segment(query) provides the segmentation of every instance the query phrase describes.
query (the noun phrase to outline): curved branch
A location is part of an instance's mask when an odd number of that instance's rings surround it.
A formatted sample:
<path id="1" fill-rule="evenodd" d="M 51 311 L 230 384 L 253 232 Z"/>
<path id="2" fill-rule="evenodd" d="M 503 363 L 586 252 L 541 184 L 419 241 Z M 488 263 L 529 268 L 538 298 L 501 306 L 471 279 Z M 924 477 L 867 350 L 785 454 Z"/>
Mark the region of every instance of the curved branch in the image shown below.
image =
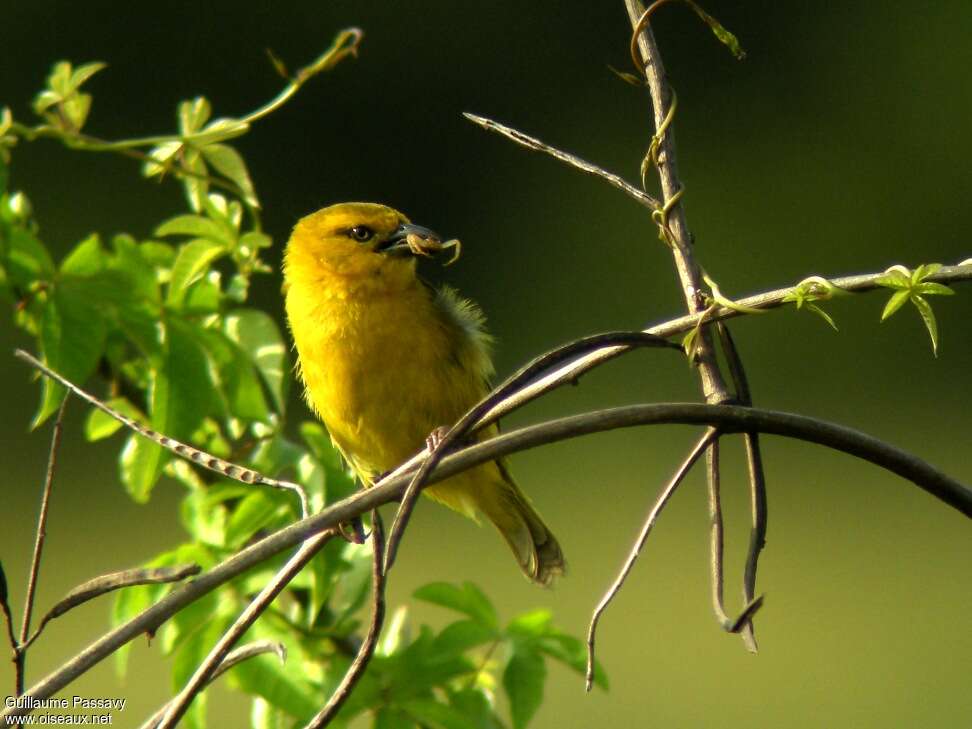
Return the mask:
<path id="1" fill-rule="evenodd" d="M 722 433 L 759 431 L 808 441 L 854 455 L 905 478 L 972 519 L 972 489 L 913 455 L 856 430 L 806 416 L 739 406 L 676 403 L 633 405 L 575 415 L 515 430 L 466 448 L 445 458 L 430 476 L 429 483 L 437 482 L 480 464 L 522 450 L 586 434 L 639 425 L 660 424 L 717 425 Z M 411 476 L 408 472 L 388 477 L 371 488 L 355 494 L 314 515 L 279 530 L 234 555 L 88 646 L 72 659 L 30 688 L 26 693 L 36 699 L 49 697 L 142 632 L 152 632 L 178 611 L 248 569 L 326 529 L 333 528 L 380 505 L 401 498 Z M 27 713 L 29 709 L 12 707 L 0 713 L 0 718 Z"/>

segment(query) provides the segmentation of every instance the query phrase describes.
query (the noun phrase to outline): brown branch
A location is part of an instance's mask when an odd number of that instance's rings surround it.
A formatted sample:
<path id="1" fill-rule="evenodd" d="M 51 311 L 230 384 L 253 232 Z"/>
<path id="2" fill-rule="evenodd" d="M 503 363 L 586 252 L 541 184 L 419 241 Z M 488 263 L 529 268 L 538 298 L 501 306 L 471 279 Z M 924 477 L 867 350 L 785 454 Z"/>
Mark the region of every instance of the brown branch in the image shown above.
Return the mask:
<path id="1" fill-rule="evenodd" d="M 158 729 L 169 729 L 177 724 L 197 694 L 215 677 L 215 673 L 226 659 L 232 648 L 276 597 L 335 534 L 335 530 L 326 530 L 305 541 L 295 553 L 263 588 L 222 636 L 183 688 L 167 705 L 164 713 L 157 724 Z"/>
<path id="2" fill-rule="evenodd" d="M 20 650 L 24 651 L 39 637 L 48 622 L 62 615 L 76 607 L 100 596 L 116 590 L 134 586 L 150 584 L 162 584 L 180 581 L 200 573 L 201 567 L 195 564 L 174 567 L 138 568 L 102 575 L 91 579 L 74 588 L 45 614 L 38 626 L 27 640 L 21 643 Z"/>
<path id="3" fill-rule="evenodd" d="M 385 582 L 386 576 L 384 554 L 385 542 L 383 524 L 379 513 L 376 508 L 372 512 L 372 535 L 373 557 L 372 580 L 372 616 L 366 636 L 349 668 L 327 703 L 317 715 L 306 725 L 305 729 L 319 729 L 330 723 L 340 710 L 363 675 L 374 653 L 383 623 L 385 611 Z"/>
<path id="4" fill-rule="evenodd" d="M 560 150 L 518 130 L 482 116 L 464 112 L 463 116 L 468 120 L 489 131 L 497 133 L 528 149 L 545 153 L 584 173 L 599 177 L 652 211 L 662 210 L 662 204 L 651 195 L 635 187 L 616 174 L 607 171 L 570 153 Z"/>
<path id="5" fill-rule="evenodd" d="M 749 543 L 743 578 L 743 599 L 745 604 L 751 604 L 755 597 L 758 560 L 766 541 L 767 521 L 767 491 L 758 433 L 752 432 L 743 435 L 747 459 L 747 464 L 750 487 L 750 503 L 752 518 Z M 752 401 L 747 376 L 728 327 L 721 322 L 717 322 L 717 329 L 721 346 L 726 358 L 736 392 L 737 401 L 744 405 L 751 405 Z M 744 643 L 749 651 L 755 653 L 759 650 L 751 620 L 743 628 L 741 632 Z"/>
<path id="6" fill-rule="evenodd" d="M 286 648 L 282 643 L 265 640 L 254 641 L 234 650 L 225 657 L 209 678 L 206 685 L 210 684 L 227 671 L 242 662 L 254 657 L 269 653 L 275 653 L 283 664 L 286 660 Z M 171 703 L 167 702 L 159 710 L 141 725 L 140 729 L 156 729 Z"/>
<path id="7" fill-rule="evenodd" d="M 428 451 L 406 490 L 392 525 L 386 549 L 384 571 L 388 572 L 394 562 L 401 539 L 421 490 L 427 482 L 428 476 L 450 449 L 482 424 L 482 416 L 537 376 L 567 360 L 606 346 L 625 346 L 625 351 L 638 347 L 653 347 L 674 349 L 681 352 L 681 347 L 662 338 L 642 332 L 617 331 L 593 335 L 573 341 L 549 351 L 535 358 L 508 377 L 475 405 L 440 438 L 435 446 Z"/>
<path id="8" fill-rule="evenodd" d="M 718 436 L 718 431 L 711 427 L 696 444 L 670 480 L 660 493 L 645 520 L 640 533 L 618 575 L 594 610 L 590 623 L 586 642 L 587 650 L 586 691 L 592 691 L 595 675 L 595 644 L 597 627 L 601 617 L 608 606 L 620 590 L 633 567 L 660 513 L 680 483 L 697 460 L 715 440 Z"/>
<path id="9" fill-rule="evenodd" d="M 65 387 L 77 396 L 137 433 L 182 458 L 228 478 L 249 485 L 261 485 L 294 493 L 300 502 L 301 516 L 305 517 L 309 514 L 307 497 L 303 488 L 295 483 L 275 479 L 264 475 L 256 471 L 230 462 L 155 431 L 114 409 L 49 368 L 27 352 L 17 349 L 15 355 Z"/>
<path id="10" fill-rule="evenodd" d="M 430 484 L 448 478 L 460 472 L 511 453 L 589 433 L 648 424 L 688 424 L 717 426 L 723 433 L 759 431 L 804 440 L 854 455 L 901 476 L 967 516 L 972 518 L 972 489 L 913 455 L 853 429 L 809 417 L 740 406 L 678 403 L 626 406 L 576 415 L 522 428 L 473 445 L 447 456 L 430 475 Z M 176 612 L 252 567 L 326 529 L 334 528 L 383 504 L 400 499 L 412 474 L 407 472 L 385 478 L 370 488 L 356 493 L 303 520 L 283 528 L 240 551 L 97 640 L 26 691 L 36 699 L 49 698 L 126 643 L 146 632 L 153 632 Z M 29 709 L 13 707 L 0 711 L 0 718 L 27 713 Z"/>
<path id="11" fill-rule="evenodd" d="M 46 534 L 46 528 L 50 498 L 57 462 L 57 453 L 60 443 L 63 426 L 63 418 L 70 395 L 65 393 L 54 424 L 52 438 L 37 524 L 34 547 L 26 594 L 19 642 L 14 653 L 16 696 L 23 694 L 26 651 L 26 645 L 30 632 L 30 625 L 40 565 Z"/>
<path id="12" fill-rule="evenodd" d="M 668 116 L 672 101 L 672 94 L 651 28 L 639 22 L 645 11 L 639 0 L 624 0 L 633 30 L 638 30 L 637 41 L 644 62 L 643 69 L 652 102 L 657 143 L 656 165 L 660 181 L 665 212 L 663 226 L 670 243 L 675 265 L 689 312 L 695 314 L 705 310 L 701 269 L 694 258 L 693 239 L 689 230 L 683 204 L 678 200 L 684 190 L 677 171 L 674 136 Z M 698 339 L 695 355 L 695 363 L 700 375 L 703 392 L 707 402 L 715 404 L 730 401 L 730 395 L 717 364 L 710 334 L 703 328 Z"/>

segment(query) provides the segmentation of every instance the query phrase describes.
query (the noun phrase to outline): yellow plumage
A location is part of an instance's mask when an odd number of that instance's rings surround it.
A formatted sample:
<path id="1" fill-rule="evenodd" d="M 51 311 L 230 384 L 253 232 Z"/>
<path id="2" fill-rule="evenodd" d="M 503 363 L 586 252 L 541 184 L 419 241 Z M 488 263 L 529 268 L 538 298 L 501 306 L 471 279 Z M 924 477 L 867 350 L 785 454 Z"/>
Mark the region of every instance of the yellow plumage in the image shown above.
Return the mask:
<path id="1" fill-rule="evenodd" d="M 335 444 L 366 485 L 379 474 L 396 466 L 419 450 L 435 428 L 451 425 L 485 394 L 493 371 L 482 314 L 476 305 L 457 296 L 449 287 L 434 292 L 415 275 L 415 256 L 435 249 L 440 240 L 431 231 L 412 225 L 404 215 L 386 206 L 364 203 L 346 203 L 325 208 L 298 221 L 287 247 L 284 264 L 286 311 L 298 354 L 298 366 L 309 404 L 324 422 Z M 473 518 L 482 512 L 507 540 L 526 576 L 544 585 L 564 570 L 564 559 L 556 540 L 512 479 L 503 461 L 482 465 L 424 490 L 430 497 Z M 489 437 L 496 429 L 488 429 L 480 437 Z"/>

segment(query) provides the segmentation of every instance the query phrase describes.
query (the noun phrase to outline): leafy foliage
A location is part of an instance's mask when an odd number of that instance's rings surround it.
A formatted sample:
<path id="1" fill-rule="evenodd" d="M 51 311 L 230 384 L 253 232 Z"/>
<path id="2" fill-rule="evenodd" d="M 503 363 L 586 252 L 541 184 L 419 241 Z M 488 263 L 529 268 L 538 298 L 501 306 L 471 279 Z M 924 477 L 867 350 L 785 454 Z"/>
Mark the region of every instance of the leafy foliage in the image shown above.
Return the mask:
<path id="1" fill-rule="evenodd" d="M 178 104 L 178 134 L 110 143 L 82 133 L 93 104 L 83 85 L 105 65 L 57 63 L 33 105 L 42 122 L 32 128 L 14 121 L 7 108 L 0 114 L 0 299 L 12 309 L 15 324 L 35 340 L 47 364 L 71 380 L 92 389 L 112 407 L 159 432 L 273 477 L 285 474 L 305 486 L 312 511 L 343 498 L 356 488 L 321 425 L 312 421 L 284 426 L 291 369 L 285 339 L 275 319 L 245 304 L 251 278 L 269 270 L 259 256 L 273 241 L 260 227 L 257 192 L 241 154 L 229 144 L 312 76 L 354 52 L 360 33 L 341 33 L 330 50 L 297 75 L 280 98 L 244 119 L 212 119 L 211 104 L 202 96 Z M 583 671 L 584 651 L 580 641 L 553 628 L 549 613 L 524 614 L 502 627 L 494 605 L 475 585 L 434 583 L 418 589 L 415 596 L 461 615 L 440 630 L 412 625 L 403 606 L 385 631 L 377 657 L 335 722 L 340 726 L 365 713 L 376 727 L 492 728 L 505 726 L 493 693 L 500 671 L 514 729 L 526 727 L 541 703 L 548 659 Z M 332 540 L 255 624 L 243 640 L 268 640 L 285 649 L 287 660 L 264 654 L 240 663 L 227 674 L 232 685 L 253 697 L 252 723 L 259 727 L 291 726 L 314 715 L 339 682 L 355 653 L 370 588 L 371 546 Z M 8 164 L 15 141 L 52 137 L 70 147 L 109 152 L 141 150 L 143 176 L 176 178 L 184 189 L 188 210 L 158 223 L 150 239 L 92 234 L 79 242 L 59 261 L 53 260 L 24 194 L 8 190 Z M 94 408 L 85 420 L 84 435 L 90 441 L 119 438 L 119 481 L 134 501 L 146 502 L 163 474 L 184 487 L 180 516 L 187 540 L 152 559 L 150 567 L 195 563 L 208 570 L 258 536 L 291 523 L 301 515 L 292 494 L 256 488 L 215 476 L 127 430 Z M 286 558 L 282 555 L 183 609 L 159 629 L 158 646 L 172 660 L 172 689 L 180 689 L 218 639 Z M 111 622 L 123 624 L 162 598 L 172 586 L 148 585 L 118 590 Z M 42 425 L 66 396 L 63 387 L 44 379 L 33 426 Z M 184 722 L 193 728 L 206 725 L 205 695 L 198 696 Z M 117 670 L 126 671 L 128 652 L 116 653 Z"/>
<path id="2" fill-rule="evenodd" d="M 909 301 L 916 307 L 928 332 L 932 345 L 933 353 L 937 358 L 938 344 L 938 329 L 933 310 L 926 297 L 930 295 L 951 295 L 955 292 L 945 285 L 925 280 L 941 268 L 941 264 L 932 263 L 919 266 L 913 272 L 901 265 L 890 267 L 875 283 L 894 290 L 882 313 L 881 322 L 890 317 Z"/>

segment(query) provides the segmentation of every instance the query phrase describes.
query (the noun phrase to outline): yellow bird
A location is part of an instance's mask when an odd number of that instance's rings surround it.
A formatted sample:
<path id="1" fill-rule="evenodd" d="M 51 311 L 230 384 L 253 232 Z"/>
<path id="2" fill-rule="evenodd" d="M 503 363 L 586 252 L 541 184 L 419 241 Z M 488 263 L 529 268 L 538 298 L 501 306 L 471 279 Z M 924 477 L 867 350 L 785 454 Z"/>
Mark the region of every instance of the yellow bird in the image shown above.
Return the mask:
<path id="1" fill-rule="evenodd" d="M 433 430 L 453 424 L 488 391 L 488 379 L 494 372 L 490 357 L 490 336 L 483 330 L 484 318 L 480 308 L 448 287 L 433 290 L 416 276 L 416 256 L 442 249 L 441 240 L 433 231 L 412 224 L 402 213 L 380 204 L 346 203 L 326 207 L 300 220 L 293 230 L 284 258 L 286 309 L 298 356 L 298 369 L 308 403 L 325 424 L 335 445 L 365 484 L 419 452 Z M 492 522 L 512 549 L 525 576 L 538 583 L 547 584 L 566 567 L 559 544 L 510 475 L 504 460 L 498 460 L 457 475 L 424 490 L 431 498 L 475 519 L 479 512 Z M 480 432 L 481 439 L 496 433 L 495 426 Z"/>

